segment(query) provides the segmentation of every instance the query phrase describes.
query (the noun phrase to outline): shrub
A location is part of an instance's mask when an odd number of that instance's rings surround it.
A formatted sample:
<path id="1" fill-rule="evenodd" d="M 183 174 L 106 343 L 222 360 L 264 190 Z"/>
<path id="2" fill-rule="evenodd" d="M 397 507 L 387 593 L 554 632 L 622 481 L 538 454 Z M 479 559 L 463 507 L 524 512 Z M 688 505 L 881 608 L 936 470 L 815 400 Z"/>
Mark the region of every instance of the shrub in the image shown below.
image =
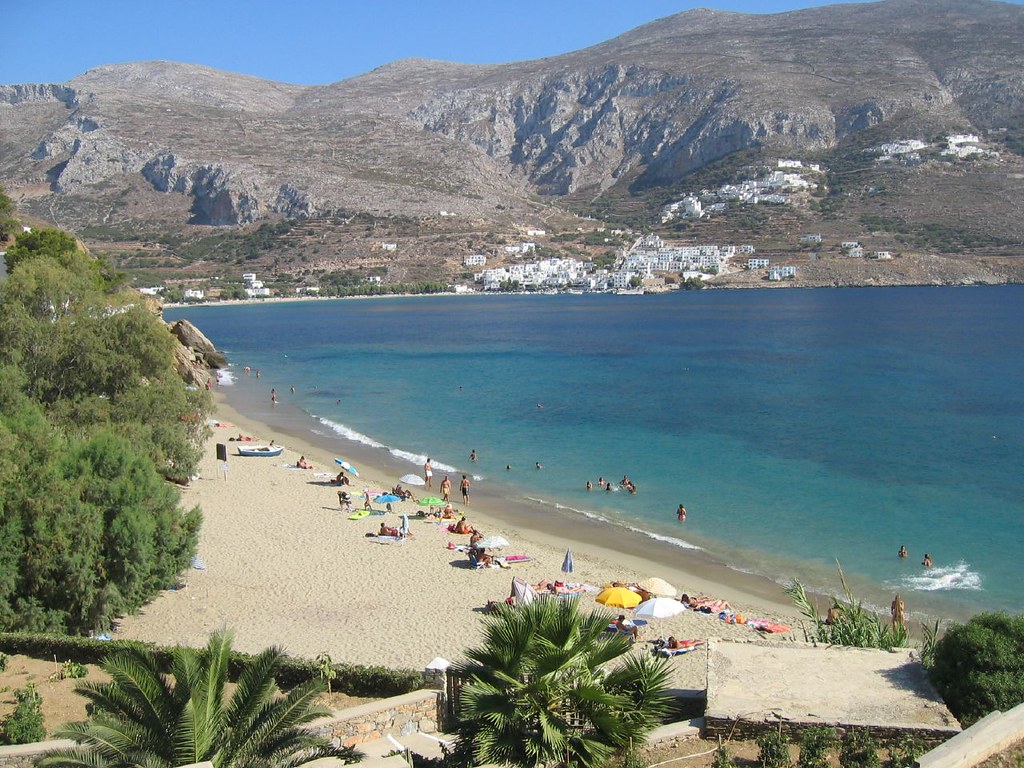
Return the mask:
<path id="1" fill-rule="evenodd" d="M 24 689 L 15 690 L 16 705 L 14 710 L 4 719 L 0 728 L 0 737 L 5 744 L 28 744 L 44 740 L 46 735 L 45 729 L 43 725 L 42 700 L 33 683 L 28 683 Z"/>
<path id="2" fill-rule="evenodd" d="M 716 750 L 712 761 L 711 768 L 736 768 L 735 762 L 732 756 L 724 745 L 720 745 L 718 749 Z"/>
<path id="3" fill-rule="evenodd" d="M 1024 701 L 1024 616 L 1013 616 L 1003 613 L 983 613 L 972 617 L 965 625 L 953 625 L 935 645 L 931 670 L 931 679 L 954 715 L 966 726 L 995 710 L 1007 710 Z"/>
<path id="4" fill-rule="evenodd" d="M 85 666 L 72 660 L 68 660 L 63 663 L 59 669 L 47 678 L 52 682 L 67 679 L 78 679 L 86 677 L 88 672 Z"/>
<path id="5" fill-rule="evenodd" d="M 907 768 L 914 765 L 917 759 L 926 752 L 925 744 L 920 738 L 910 733 L 902 736 L 893 744 L 889 748 L 889 759 L 888 764 L 889 768 Z"/>
<path id="6" fill-rule="evenodd" d="M 832 728 L 824 727 L 808 728 L 801 734 L 799 759 L 797 764 L 798 768 L 829 768 L 828 752 L 836 746 L 837 740 L 835 732 Z"/>
<path id="7" fill-rule="evenodd" d="M 788 768 L 791 764 L 787 737 L 780 730 L 765 732 L 758 737 L 756 742 L 759 748 L 758 762 L 761 768 Z"/>
<path id="8" fill-rule="evenodd" d="M 867 728 L 861 729 L 849 729 L 842 738 L 840 749 L 839 761 L 842 768 L 881 768 L 881 761 L 878 754 L 879 745 L 877 740 L 872 736 Z"/>
<path id="9" fill-rule="evenodd" d="M 134 641 L 106 641 L 90 638 L 44 633 L 0 633 L 0 651 L 46 659 L 56 656 L 84 664 L 101 664 L 110 653 L 121 649 L 126 645 L 143 645 Z M 420 688 L 423 676 L 417 670 L 346 664 L 333 664 L 336 675 L 333 691 L 353 696 L 378 697 L 384 698 L 411 692 Z M 276 682 L 283 689 L 288 690 L 307 681 L 321 677 L 321 667 L 315 662 L 308 659 L 285 657 L 277 671 Z M 238 673 L 255 657 L 241 652 L 232 651 L 229 664 L 232 679 L 237 679 Z M 155 647 L 154 651 L 164 669 L 169 669 L 172 656 L 171 648 Z"/>
<path id="10" fill-rule="evenodd" d="M 839 619 L 828 624 L 823 620 L 800 582 L 794 581 L 784 589 L 803 616 L 809 620 L 814 628 L 812 638 L 820 642 L 836 645 L 885 649 L 906 647 L 909 639 L 908 632 L 904 624 L 891 625 L 862 604 L 853 594 L 837 561 L 837 569 L 846 601 L 833 597 L 833 610 Z"/>
<path id="11" fill-rule="evenodd" d="M 9 659 L 9 656 L 5 653 L 0 652 L 0 673 L 6 670 Z"/>

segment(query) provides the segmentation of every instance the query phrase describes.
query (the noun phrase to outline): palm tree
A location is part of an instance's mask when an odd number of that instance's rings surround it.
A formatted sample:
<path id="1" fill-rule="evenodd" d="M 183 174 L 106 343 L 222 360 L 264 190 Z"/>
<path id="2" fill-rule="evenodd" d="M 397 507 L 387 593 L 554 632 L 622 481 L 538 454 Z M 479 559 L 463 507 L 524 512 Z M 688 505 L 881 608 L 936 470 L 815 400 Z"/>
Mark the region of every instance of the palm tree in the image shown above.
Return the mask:
<path id="1" fill-rule="evenodd" d="M 611 616 L 601 613 L 582 614 L 575 600 L 540 599 L 526 605 L 500 608 L 485 620 L 485 645 L 467 652 L 468 660 L 454 666 L 452 672 L 464 681 L 460 695 L 454 756 L 456 763 L 479 765 L 491 763 L 519 766 L 599 766 L 615 751 L 643 739 L 667 711 L 670 699 L 667 693 L 668 670 L 664 660 L 630 653 L 630 640 L 622 635 L 606 633 Z"/>
<path id="2" fill-rule="evenodd" d="M 314 702 L 323 689 L 322 680 L 313 680 L 281 695 L 274 680 L 284 655 L 279 649 L 269 648 L 253 658 L 244 668 L 229 700 L 226 691 L 232 635 L 226 631 L 212 635 L 205 650 L 175 647 L 169 676 L 161 671 L 154 651 L 132 645 L 109 656 L 102 668 L 113 678 L 107 683 L 81 683 L 75 690 L 90 701 L 92 716 L 89 721 L 69 724 L 56 736 L 79 742 L 76 747 L 50 753 L 39 761 L 40 768 L 172 768 L 210 760 L 216 768 L 291 768 L 322 757 L 335 756 L 347 762 L 357 762 L 363 755 L 351 748 L 337 748 L 302 726 L 330 712 Z"/>

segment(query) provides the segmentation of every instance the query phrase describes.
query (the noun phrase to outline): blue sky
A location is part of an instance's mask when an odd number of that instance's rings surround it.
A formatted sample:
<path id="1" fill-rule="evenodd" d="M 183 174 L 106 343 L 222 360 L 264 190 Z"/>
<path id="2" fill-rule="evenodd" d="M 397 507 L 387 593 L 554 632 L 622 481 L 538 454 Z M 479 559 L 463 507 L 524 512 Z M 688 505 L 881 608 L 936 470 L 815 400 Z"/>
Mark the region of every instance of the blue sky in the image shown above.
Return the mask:
<path id="1" fill-rule="evenodd" d="M 776 12 L 829 4 L 821 0 L 507 0 L 234 0 L 13 0 L 3 12 L 4 44 L 0 52 L 0 83 L 64 82 L 98 65 L 147 60 L 168 60 L 197 64 L 295 84 L 332 83 L 404 57 L 422 57 L 467 63 L 497 63 L 556 55 L 598 43 L 649 21 L 700 6 L 729 11 Z"/>

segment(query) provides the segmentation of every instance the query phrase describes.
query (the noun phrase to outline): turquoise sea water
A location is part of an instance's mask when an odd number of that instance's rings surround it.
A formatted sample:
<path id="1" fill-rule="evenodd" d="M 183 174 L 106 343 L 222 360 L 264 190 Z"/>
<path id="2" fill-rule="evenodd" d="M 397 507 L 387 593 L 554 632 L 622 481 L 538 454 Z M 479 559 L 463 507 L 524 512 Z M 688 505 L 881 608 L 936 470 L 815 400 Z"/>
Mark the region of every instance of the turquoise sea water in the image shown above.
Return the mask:
<path id="1" fill-rule="evenodd" d="M 479 484 L 501 486 L 569 514 L 588 514 L 707 552 L 736 568 L 783 581 L 794 576 L 824 592 L 836 591 L 835 559 L 867 601 L 884 606 L 897 589 L 916 610 L 960 617 L 981 609 L 1024 610 L 1019 547 L 1024 538 L 1024 287 L 711 291 L 654 296 L 487 296 L 303 302 L 167 310 L 166 319 L 189 318 L 227 354 L 235 367 L 227 397 L 239 409 L 262 418 L 273 386 L 302 427 L 336 440 L 340 455 L 353 440 L 385 448 L 415 472 L 429 454 L 438 468 L 472 472 Z M 625 474 L 636 483 L 639 493 L 586 491 L 586 480 L 620 480 Z M 260 380 L 239 373 L 245 364 L 261 370 Z M 675 519 L 680 502 L 689 510 L 685 525 Z M 925 551 L 935 560 L 930 572 L 919 565 Z M 905 562 L 895 556 L 901 543 L 911 551 Z"/>

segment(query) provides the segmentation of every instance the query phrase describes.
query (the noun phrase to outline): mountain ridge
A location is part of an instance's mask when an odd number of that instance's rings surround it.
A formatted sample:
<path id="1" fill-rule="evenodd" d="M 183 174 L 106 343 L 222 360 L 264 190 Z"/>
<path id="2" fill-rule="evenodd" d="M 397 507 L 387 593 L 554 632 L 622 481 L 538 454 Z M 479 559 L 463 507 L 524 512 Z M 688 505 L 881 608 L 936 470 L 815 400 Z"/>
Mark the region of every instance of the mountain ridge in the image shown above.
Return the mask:
<path id="1" fill-rule="evenodd" d="M 1015 132 L 1024 124 L 1024 8 L 991 0 L 886 0 L 760 15 L 696 9 L 659 19 L 587 48 L 537 60 L 481 65 L 408 58 L 326 85 L 292 85 L 175 61 L 97 66 L 63 84 L 0 85 L 0 179 L 33 213 L 49 215 L 74 230 L 96 217 L 128 227 L 240 226 L 277 218 L 316 218 L 344 209 L 386 216 L 435 217 L 441 210 L 472 220 L 503 222 L 548 216 L 584 200 L 623 199 L 650 191 L 681 189 L 693 173 L 752 151 L 766 157 L 828 158 L 864 142 L 961 132 Z M 996 196 L 1005 201 L 1018 192 L 1019 157 L 1006 152 L 1002 166 L 974 165 L 997 179 Z"/>

